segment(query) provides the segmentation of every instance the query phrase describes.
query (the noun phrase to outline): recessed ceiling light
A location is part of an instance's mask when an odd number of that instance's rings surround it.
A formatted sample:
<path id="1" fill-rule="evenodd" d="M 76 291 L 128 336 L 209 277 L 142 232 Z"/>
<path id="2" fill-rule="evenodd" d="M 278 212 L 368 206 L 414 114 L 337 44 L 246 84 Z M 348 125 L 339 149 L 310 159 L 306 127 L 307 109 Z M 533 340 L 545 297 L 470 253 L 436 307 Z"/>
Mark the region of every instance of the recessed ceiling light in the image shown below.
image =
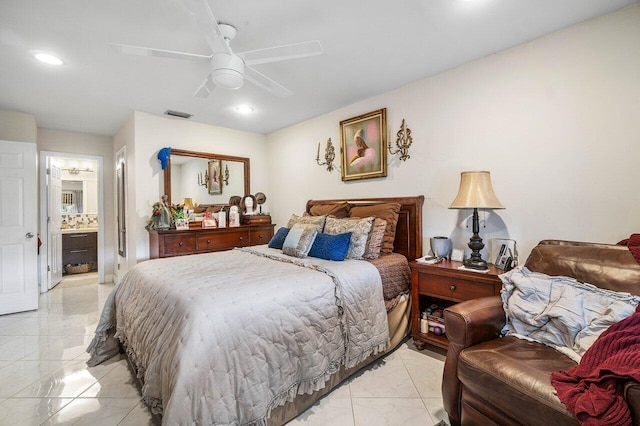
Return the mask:
<path id="1" fill-rule="evenodd" d="M 251 107 L 247 105 L 240 105 L 236 107 L 236 111 L 240 113 L 246 114 L 250 113 L 254 111 L 254 108 Z"/>
<path id="2" fill-rule="evenodd" d="M 57 57 L 49 54 L 43 53 L 37 53 L 33 56 L 40 61 L 51 65 L 62 65 L 63 61 Z"/>

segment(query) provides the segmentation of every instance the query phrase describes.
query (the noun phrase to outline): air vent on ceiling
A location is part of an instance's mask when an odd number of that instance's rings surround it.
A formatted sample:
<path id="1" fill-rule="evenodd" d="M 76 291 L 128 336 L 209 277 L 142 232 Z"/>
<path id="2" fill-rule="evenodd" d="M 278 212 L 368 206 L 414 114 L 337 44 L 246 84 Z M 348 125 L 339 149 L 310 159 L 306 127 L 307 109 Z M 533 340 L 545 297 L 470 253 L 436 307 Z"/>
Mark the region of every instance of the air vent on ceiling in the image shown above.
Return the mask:
<path id="1" fill-rule="evenodd" d="M 166 110 L 164 114 L 169 116 L 176 117 L 184 119 L 189 119 L 194 115 L 187 113 L 178 111 L 170 110 Z"/>

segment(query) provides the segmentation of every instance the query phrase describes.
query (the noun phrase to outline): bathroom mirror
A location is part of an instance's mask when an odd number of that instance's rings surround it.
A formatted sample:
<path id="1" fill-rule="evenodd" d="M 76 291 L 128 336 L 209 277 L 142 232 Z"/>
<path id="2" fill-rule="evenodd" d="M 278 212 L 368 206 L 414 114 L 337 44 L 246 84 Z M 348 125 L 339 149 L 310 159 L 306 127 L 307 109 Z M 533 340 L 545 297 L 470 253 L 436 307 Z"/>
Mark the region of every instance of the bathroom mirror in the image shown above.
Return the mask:
<path id="1" fill-rule="evenodd" d="M 249 158 L 224 155 L 219 154 L 172 149 L 167 166 L 164 170 L 164 192 L 169 198 L 169 202 L 176 204 L 181 204 L 185 198 L 192 198 L 193 202 L 198 205 L 227 204 L 231 196 L 250 194 L 250 163 Z M 215 178 L 220 190 L 210 191 L 207 181 L 213 181 Z M 217 170 L 218 176 L 214 176 L 213 170 Z"/>

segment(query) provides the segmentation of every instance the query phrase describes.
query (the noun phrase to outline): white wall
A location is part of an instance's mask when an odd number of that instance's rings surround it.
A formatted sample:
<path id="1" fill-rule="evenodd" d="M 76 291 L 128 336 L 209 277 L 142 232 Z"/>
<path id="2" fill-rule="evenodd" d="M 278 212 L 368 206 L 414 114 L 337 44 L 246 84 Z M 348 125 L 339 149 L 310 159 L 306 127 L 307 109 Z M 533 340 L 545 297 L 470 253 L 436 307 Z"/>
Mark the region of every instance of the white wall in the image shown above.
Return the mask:
<path id="1" fill-rule="evenodd" d="M 38 133 L 38 151 L 47 151 L 97 156 L 103 158 L 103 171 L 104 215 L 99 218 L 99 222 L 104 224 L 103 248 L 104 260 L 104 282 L 112 282 L 115 265 L 114 249 L 115 245 L 114 235 L 115 221 L 113 199 L 112 195 L 114 191 L 113 180 L 113 139 L 109 136 L 94 135 L 81 133 L 39 128 Z"/>
<path id="2" fill-rule="evenodd" d="M 429 250 L 428 237 L 439 235 L 454 237 L 454 247 L 463 248 L 472 234 L 464 225 L 470 213 L 447 209 L 458 191 L 460 172 L 467 170 L 490 170 L 496 195 L 507 209 L 486 213 L 486 227 L 479 232 L 487 244 L 490 238 L 510 237 L 517 240 L 522 262 L 539 239 L 551 238 L 614 243 L 639 230 L 640 202 L 637 168 L 640 150 L 640 4 L 619 11 L 476 61 L 390 92 L 267 135 L 272 211 L 275 222 L 282 226 L 292 213 L 301 213 L 307 200 L 314 198 L 349 198 L 383 196 L 425 195 L 423 230 L 425 252 Z M 396 158 L 390 159 L 387 178 L 342 183 L 339 172 L 330 173 L 315 164 L 317 144 L 330 138 L 337 146 L 340 142 L 339 121 L 383 107 L 387 107 L 387 122 L 392 143 L 403 117 L 412 132 L 411 157 L 405 164 Z"/>
<path id="3" fill-rule="evenodd" d="M 0 140 L 23 142 L 28 142 L 37 143 L 37 126 L 35 116 L 28 114 L 19 112 L 4 110 L 0 110 Z"/>
<path id="4" fill-rule="evenodd" d="M 151 213 L 151 205 L 158 200 L 163 193 L 163 171 L 157 156 L 159 150 L 166 147 L 244 157 L 250 158 L 250 186 L 252 194 L 260 191 L 270 194 L 270 177 L 266 160 L 267 139 L 264 135 L 225 128 L 194 122 L 152 115 L 140 112 L 134 112 L 135 162 L 129 164 L 129 176 L 136 180 L 129 183 L 129 188 L 135 189 L 134 207 L 135 222 L 128 224 L 129 236 L 136 248 L 135 257 L 138 261 L 149 259 L 148 234 L 144 227 Z"/>

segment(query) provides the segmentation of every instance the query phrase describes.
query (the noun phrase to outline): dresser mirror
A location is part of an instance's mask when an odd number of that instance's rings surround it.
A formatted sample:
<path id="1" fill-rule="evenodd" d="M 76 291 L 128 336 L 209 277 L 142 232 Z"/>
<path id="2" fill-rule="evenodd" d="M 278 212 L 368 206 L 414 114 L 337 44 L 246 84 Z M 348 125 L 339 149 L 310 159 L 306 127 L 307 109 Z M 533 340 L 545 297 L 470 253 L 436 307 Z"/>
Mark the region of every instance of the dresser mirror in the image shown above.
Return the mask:
<path id="1" fill-rule="evenodd" d="M 169 202 L 176 204 L 181 204 L 185 198 L 191 198 L 194 204 L 201 205 L 226 205 L 231 197 L 235 195 L 242 196 L 250 193 L 250 163 L 249 158 L 183 150 L 177 149 L 172 149 L 167 166 L 164 170 L 164 192 L 169 198 Z"/>

